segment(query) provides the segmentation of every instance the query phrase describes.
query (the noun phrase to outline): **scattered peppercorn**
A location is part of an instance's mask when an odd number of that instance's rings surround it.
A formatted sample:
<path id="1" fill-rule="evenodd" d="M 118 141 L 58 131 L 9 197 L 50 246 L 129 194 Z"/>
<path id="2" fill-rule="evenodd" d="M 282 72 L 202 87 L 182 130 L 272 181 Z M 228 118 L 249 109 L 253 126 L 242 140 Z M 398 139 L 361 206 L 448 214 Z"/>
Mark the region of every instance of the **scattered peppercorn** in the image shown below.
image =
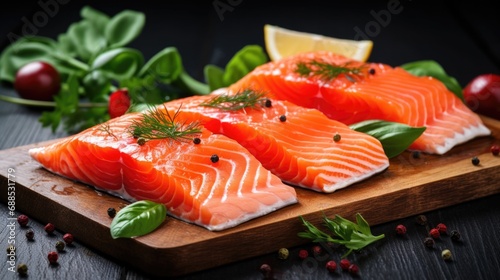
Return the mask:
<path id="1" fill-rule="evenodd" d="M 28 271 L 28 268 L 26 264 L 22 263 L 20 264 L 19 264 L 17 268 L 17 272 L 22 276 L 26 276 Z"/>
<path id="2" fill-rule="evenodd" d="M 267 279 L 272 278 L 272 270 L 270 266 L 271 265 L 266 264 L 262 264 L 260 267 L 260 270 L 264 277 L 265 278 Z"/>
<path id="3" fill-rule="evenodd" d="M 272 107 L 272 101 L 270 99 L 266 99 L 265 102 L 265 107 L 269 108 Z"/>
<path id="4" fill-rule="evenodd" d="M 433 248 L 435 243 L 436 242 L 432 239 L 434 238 L 428 237 L 427 236 L 424 240 L 424 245 L 428 248 Z"/>
<path id="5" fill-rule="evenodd" d="M 490 150 L 491 152 L 494 156 L 498 156 L 500 153 L 500 146 L 496 145 L 492 145 L 494 146 L 491 146 Z"/>
<path id="6" fill-rule="evenodd" d="M 219 159 L 218 155 L 215 154 L 211 156 L 210 159 L 213 163 L 215 163 L 219 161 Z"/>
<path id="7" fill-rule="evenodd" d="M 420 215 L 416 217 L 416 223 L 420 225 L 426 225 L 427 223 L 427 217 L 424 215 Z"/>
<path id="8" fill-rule="evenodd" d="M 340 264 L 340 266 L 343 271 L 348 271 L 349 269 L 349 265 L 350 267 L 351 263 L 348 259 L 341 259 Z"/>
<path id="9" fill-rule="evenodd" d="M 201 139 L 197 137 L 196 136 L 193 140 L 193 143 L 196 144 L 200 144 L 201 143 Z"/>
<path id="10" fill-rule="evenodd" d="M 279 118 L 279 119 L 281 122 L 285 122 L 287 118 L 286 117 L 285 115 L 281 115 Z"/>
<path id="11" fill-rule="evenodd" d="M 436 227 L 440 233 L 441 234 L 447 234 L 447 226 L 445 224 L 441 223 L 439 223 Z"/>
<path id="12" fill-rule="evenodd" d="M 334 142 L 339 142 L 341 139 L 341 135 L 339 133 L 335 133 L 334 137 L 333 138 Z"/>
<path id="13" fill-rule="evenodd" d="M 27 216 L 23 214 L 22 214 L 17 217 L 17 220 L 21 227 L 23 227 L 27 226 L 27 225 L 29 221 L 29 220 L 28 216 Z"/>
<path id="14" fill-rule="evenodd" d="M 56 264 L 58 260 L 58 253 L 54 251 L 52 251 L 48 253 L 48 259 L 50 264 Z"/>
<path id="15" fill-rule="evenodd" d="M 303 260 L 307 258 L 309 254 L 307 250 L 303 249 L 302 248 L 299 252 L 299 258 Z"/>
<path id="16" fill-rule="evenodd" d="M 111 207 L 107 209 L 107 213 L 109 217 L 114 218 L 116 214 L 116 209 Z"/>
<path id="17" fill-rule="evenodd" d="M 450 238 L 451 236 L 452 241 L 458 241 L 462 238 L 461 237 L 460 233 L 456 230 L 452 230 L 450 233 Z"/>
<path id="18" fill-rule="evenodd" d="M 421 152 L 419 151 L 413 151 L 412 153 L 412 157 L 415 159 L 419 159 L 421 156 Z"/>
<path id="19" fill-rule="evenodd" d="M 357 275 L 359 272 L 359 267 L 355 264 L 351 264 L 348 269 L 349 273 L 352 275 Z"/>
<path id="20" fill-rule="evenodd" d="M 26 238 L 30 241 L 32 241 L 34 238 L 34 231 L 32 229 L 28 229 L 25 234 Z"/>
<path id="21" fill-rule="evenodd" d="M 333 260 L 331 260 L 326 263 L 326 269 L 330 272 L 335 272 L 337 268 L 337 263 Z"/>
<path id="22" fill-rule="evenodd" d="M 440 233 L 438 229 L 434 228 L 429 231 L 429 235 L 433 238 L 436 239 L 440 237 Z"/>
<path id="23" fill-rule="evenodd" d="M 63 238 L 64 242 L 68 245 L 72 244 L 72 243 L 74 240 L 74 238 L 72 234 L 71 233 L 67 233 L 65 234 L 64 234 Z"/>
<path id="24" fill-rule="evenodd" d="M 55 226 L 51 223 L 49 223 L 45 225 L 44 229 L 48 234 L 52 234 L 54 232 L 55 228 Z"/>
<path id="25" fill-rule="evenodd" d="M 478 165 L 480 164 L 480 161 L 478 157 L 473 157 L 471 161 L 473 165 L 477 166 Z"/>
<path id="26" fill-rule="evenodd" d="M 376 71 L 374 68 L 370 68 L 369 70 L 369 74 L 372 75 L 373 75 L 377 72 Z"/>
<path id="27" fill-rule="evenodd" d="M 10 246 L 7 246 L 7 254 L 12 254 L 13 251 L 15 253 L 16 251 L 16 247 L 12 245 L 8 245 Z"/>
<path id="28" fill-rule="evenodd" d="M 65 247 L 65 242 L 61 241 L 57 241 L 55 246 L 58 252 L 59 251 L 64 251 Z"/>
<path id="29" fill-rule="evenodd" d="M 407 231 L 406 227 L 404 225 L 400 224 L 396 226 L 396 233 L 399 235 L 405 235 Z"/>
<path id="30" fill-rule="evenodd" d="M 146 143 L 146 139 L 142 137 L 139 137 L 137 140 L 137 144 L 141 146 L 145 144 Z"/>
<path id="31" fill-rule="evenodd" d="M 442 258 L 446 261 L 450 261 L 452 257 L 452 254 L 450 250 L 448 249 L 446 249 L 442 251 L 441 254 Z"/>
<path id="32" fill-rule="evenodd" d="M 278 258 L 284 260 L 288 258 L 289 254 L 289 250 L 286 248 L 281 248 L 280 250 L 279 248 L 278 254 Z"/>
<path id="33" fill-rule="evenodd" d="M 315 256 L 316 255 L 320 255 L 323 251 L 321 246 L 317 245 L 315 246 L 313 246 L 312 250 Z"/>

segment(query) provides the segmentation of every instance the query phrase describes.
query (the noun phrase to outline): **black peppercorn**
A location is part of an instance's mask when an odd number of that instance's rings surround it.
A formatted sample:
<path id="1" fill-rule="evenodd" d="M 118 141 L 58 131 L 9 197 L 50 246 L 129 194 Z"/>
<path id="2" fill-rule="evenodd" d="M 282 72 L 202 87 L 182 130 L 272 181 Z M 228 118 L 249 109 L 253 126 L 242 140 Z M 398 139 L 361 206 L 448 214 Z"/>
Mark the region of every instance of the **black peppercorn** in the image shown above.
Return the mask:
<path id="1" fill-rule="evenodd" d="M 281 122 L 285 122 L 287 118 L 286 117 L 285 115 L 281 115 L 279 118 L 279 119 Z"/>
<path id="2" fill-rule="evenodd" d="M 376 72 L 376 70 L 372 68 L 369 69 L 369 74 L 372 75 L 374 75 Z"/>
<path id="3" fill-rule="evenodd" d="M 210 159 L 213 163 L 215 163 L 219 161 L 219 159 L 218 155 L 215 154 L 211 156 Z"/>
<path id="4" fill-rule="evenodd" d="M 450 233 L 450 238 L 454 241 L 458 241 L 462 238 L 461 237 L 460 233 L 456 230 L 452 230 Z"/>
<path id="5" fill-rule="evenodd" d="M 141 146 L 145 144 L 146 143 L 146 139 L 141 137 L 140 136 L 137 140 L 137 144 Z"/>
<path id="6" fill-rule="evenodd" d="M 197 137 L 193 139 L 193 143 L 196 144 L 200 144 L 201 143 L 201 139 Z"/>
<path id="7" fill-rule="evenodd" d="M 32 241 L 34 238 L 34 231 L 32 229 L 28 229 L 25 234 L 27 239 L 30 241 Z"/>
<path id="8" fill-rule="evenodd" d="M 478 157 L 473 157 L 471 161 L 472 161 L 472 164 L 476 166 L 479 165 L 480 161 Z"/>
<path id="9" fill-rule="evenodd" d="M 430 237 L 426 237 L 424 240 L 424 245 L 428 248 L 433 248 L 435 243 L 434 239 Z"/>
<path id="10" fill-rule="evenodd" d="M 341 135 L 339 133 L 335 133 L 334 137 L 333 138 L 334 142 L 339 142 L 341 139 Z"/>
<path id="11" fill-rule="evenodd" d="M 107 211 L 109 217 L 114 218 L 116 214 L 116 212 L 115 208 L 108 208 Z"/>
<path id="12" fill-rule="evenodd" d="M 416 217 L 416 223 L 420 225 L 426 225 L 427 223 L 427 217 L 424 215 L 420 215 Z"/>
<path id="13" fill-rule="evenodd" d="M 26 264 L 22 263 L 20 264 L 19 264 L 17 268 L 17 272 L 22 276 L 26 276 L 28 271 L 28 268 Z"/>
<path id="14" fill-rule="evenodd" d="M 265 102 L 264 106 L 268 108 L 272 107 L 272 101 L 270 99 L 266 99 Z"/>
<path id="15" fill-rule="evenodd" d="M 59 251 L 64 251 L 65 247 L 65 242 L 61 241 L 57 241 L 55 246 L 58 252 Z"/>

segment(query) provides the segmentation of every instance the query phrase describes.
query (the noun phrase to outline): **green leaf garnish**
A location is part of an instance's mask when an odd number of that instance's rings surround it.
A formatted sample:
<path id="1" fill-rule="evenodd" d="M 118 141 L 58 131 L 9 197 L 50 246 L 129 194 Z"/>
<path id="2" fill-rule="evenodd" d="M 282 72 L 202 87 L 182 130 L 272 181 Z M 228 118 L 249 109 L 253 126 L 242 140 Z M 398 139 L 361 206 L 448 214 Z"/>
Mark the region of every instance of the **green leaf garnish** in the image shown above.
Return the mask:
<path id="1" fill-rule="evenodd" d="M 146 140 L 165 139 L 180 141 L 192 140 L 193 137 L 201 133 L 201 126 L 199 122 L 181 123 L 176 120 L 180 111 L 180 107 L 173 116 L 170 114 L 165 105 L 163 105 L 165 111 L 162 111 L 157 108 L 150 109 L 146 112 L 142 114 L 142 120 L 133 122 L 130 128 L 131 135 L 136 138 L 142 138 Z"/>
<path id="2" fill-rule="evenodd" d="M 350 125 L 350 128 L 356 131 L 368 134 L 374 137 L 380 141 L 383 147 L 384 151 L 388 158 L 391 158 L 396 156 L 407 149 L 416 139 L 422 135 L 426 128 L 424 127 L 413 127 L 400 123 L 377 120 L 369 120 Z"/>
<path id="3" fill-rule="evenodd" d="M 167 212 L 165 205 L 145 200 L 138 201 L 126 206 L 117 213 L 112 222 L 110 228 L 111 236 L 115 239 L 123 237 L 132 237 L 144 235 L 149 233 L 156 229 L 165 220 Z"/>
<path id="4" fill-rule="evenodd" d="M 371 233 L 370 227 L 366 220 L 358 212 L 356 215 L 356 224 L 336 214 L 334 220 L 327 217 L 323 217 L 324 224 L 333 234 L 331 235 L 321 230 L 300 216 L 300 218 L 304 226 L 306 227 L 306 231 L 298 233 L 299 237 L 311 239 L 314 242 L 328 242 L 343 245 L 349 250 L 341 257 L 344 258 L 350 254 L 354 250 L 359 250 L 386 236 L 383 234 L 375 236 Z"/>
<path id="5" fill-rule="evenodd" d="M 263 106 L 267 99 L 265 93 L 247 89 L 244 90 L 236 93 L 237 94 L 231 95 L 223 94 L 217 95 L 210 99 L 199 104 L 201 106 L 216 108 L 227 111 L 235 111 L 246 108 L 257 108 Z"/>
<path id="6" fill-rule="evenodd" d="M 399 66 L 404 69 L 410 73 L 416 76 L 430 76 L 435 78 L 439 80 L 452 92 L 459 98 L 464 101 L 463 91 L 461 86 L 455 78 L 448 75 L 442 67 L 436 61 L 430 60 L 424 60 L 407 63 Z"/>
<path id="7" fill-rule="evenodd" d="M 308 77 L 309 76 L 316 76 L 323 80 L 331 80 L 338 77 L 339 75 L 344 74 L 350 81 L 354 82 L 356 76 L 362 76 L 362 67 L 350 67 L 349 62 L 341 65 L 333 64 L 315 60 L 308 62 L 300 62 L 297 64 L 297 68 L 295 72 L 302 76 Z"/>

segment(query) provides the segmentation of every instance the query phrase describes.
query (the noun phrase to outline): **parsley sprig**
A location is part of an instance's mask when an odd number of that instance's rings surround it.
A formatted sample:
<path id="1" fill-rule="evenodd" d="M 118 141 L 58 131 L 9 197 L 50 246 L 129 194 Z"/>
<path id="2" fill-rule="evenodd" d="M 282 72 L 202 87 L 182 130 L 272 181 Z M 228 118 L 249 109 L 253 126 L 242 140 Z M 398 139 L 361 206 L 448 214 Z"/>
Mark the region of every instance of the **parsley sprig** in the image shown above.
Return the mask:
<path id="1" fill-rule="evenodd" d="M 356 215 L 356 223 L 350 221 L 336 214 L 334 219 L 331 219 L 325 216 L 323 219 L 326 227 L 334 234 L 332 235 L 324 232 L 306 220 L 302 217 L 300 217 L 307 231 L 298 233 L 298 236 L 301 237 L 310 239 L 314 242 L 328 242 L 343 245 L 349 250 L 341 257 L 344 258 L 350 254 L 354 250 L 359 250 L 367 246 L 372 243 L 385 237 L 384 233 L 375 237 L 371 232 L 370 227 L 366 220 L 358 212 Z"/>

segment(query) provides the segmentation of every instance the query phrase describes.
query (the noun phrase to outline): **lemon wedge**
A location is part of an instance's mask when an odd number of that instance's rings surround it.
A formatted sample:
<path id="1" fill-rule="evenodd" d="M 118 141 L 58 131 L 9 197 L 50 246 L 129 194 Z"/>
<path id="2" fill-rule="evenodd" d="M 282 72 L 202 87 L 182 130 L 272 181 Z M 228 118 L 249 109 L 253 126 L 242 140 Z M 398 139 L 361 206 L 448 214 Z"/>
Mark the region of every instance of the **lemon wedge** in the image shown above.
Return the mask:
<path id="1" fill-rule="evenodd" d="M 295 31 L 272 25 L 266 24 L 264 27 L 264 37 L 266 50 L 271 60 L 275 61 L 288 56 L 310 51 L 321 51 L 319 50 L 330 51 L 342 55 L 352 59 L 365 62 L 370 55 L 373 47 L 373 42 L 370 40 L 360 40 L 360 41 L 330 37 L 317 34 Z"/>

